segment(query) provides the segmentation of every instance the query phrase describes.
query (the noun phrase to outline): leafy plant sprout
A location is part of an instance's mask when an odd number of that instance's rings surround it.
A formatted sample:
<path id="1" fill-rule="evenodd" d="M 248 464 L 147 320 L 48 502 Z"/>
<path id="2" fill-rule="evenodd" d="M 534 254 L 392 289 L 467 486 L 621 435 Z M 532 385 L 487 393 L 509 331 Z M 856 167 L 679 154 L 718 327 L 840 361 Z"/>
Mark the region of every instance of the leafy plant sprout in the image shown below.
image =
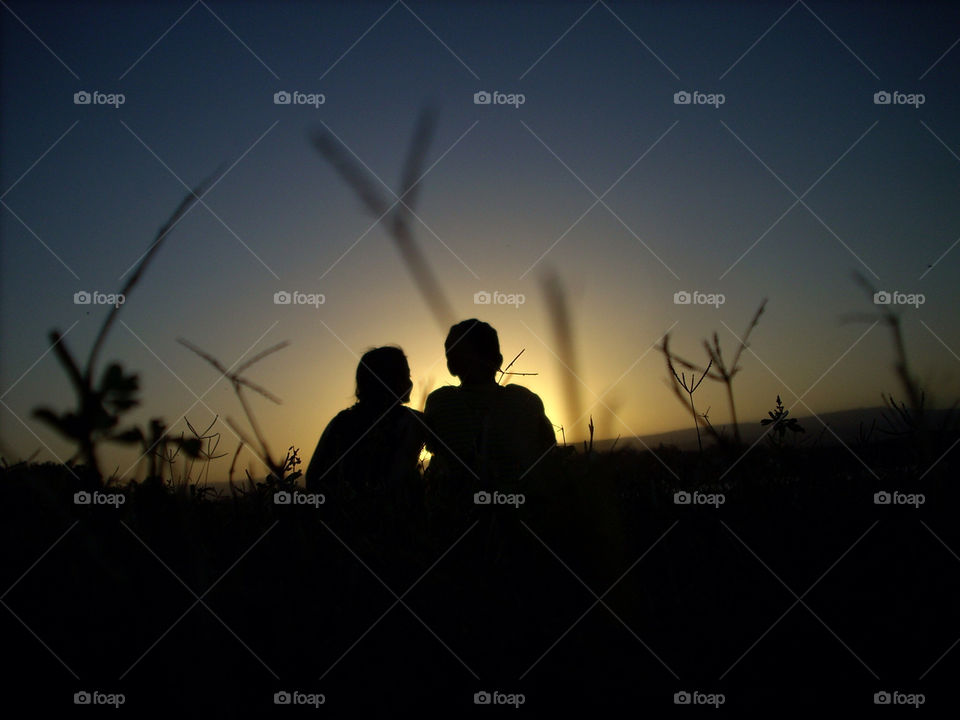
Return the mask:
<path id="1" fill-rule="evenodd" d="M 796 418 L 788 418 L 789 410 L 783 406 L 780 396 L 778 395 L 776 401 L 775 411 L 768 411 L 769 418 L 762 419 L 759 423 L 763 426 L 773 425 L 771 428 L 772 434 L 769 439 L 772 444 L 777 447 L 782 447 L 784 442 L 784 437 L 788 430 L 792 433 L 804 433 L 805 431 Z"/>

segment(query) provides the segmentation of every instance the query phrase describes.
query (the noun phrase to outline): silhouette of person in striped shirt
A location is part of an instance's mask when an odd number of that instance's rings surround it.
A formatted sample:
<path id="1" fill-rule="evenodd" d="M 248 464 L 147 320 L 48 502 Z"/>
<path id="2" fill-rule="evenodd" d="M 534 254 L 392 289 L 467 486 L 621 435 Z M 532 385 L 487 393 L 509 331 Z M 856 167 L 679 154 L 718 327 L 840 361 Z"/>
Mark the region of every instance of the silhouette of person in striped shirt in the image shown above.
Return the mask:
<path id="1" fill-rule="evenodd" d="M 495 377 L 503 361 L 496 329 L 476 319 L 469 319 L 452 326 L 445 341 L 447 366 L 451 374 L 459 378 L 461 385 L 441 387 L 428 396 L 423 414 L 429 428 L 425 446 L 432 454 L 430 474 L 471 476 L 485 486 L 518 480 L 535 467 L 556 443 L 553 427 L 545 414 L 541 398 L 526 388 L 515 384 L 499 385 Z"/>

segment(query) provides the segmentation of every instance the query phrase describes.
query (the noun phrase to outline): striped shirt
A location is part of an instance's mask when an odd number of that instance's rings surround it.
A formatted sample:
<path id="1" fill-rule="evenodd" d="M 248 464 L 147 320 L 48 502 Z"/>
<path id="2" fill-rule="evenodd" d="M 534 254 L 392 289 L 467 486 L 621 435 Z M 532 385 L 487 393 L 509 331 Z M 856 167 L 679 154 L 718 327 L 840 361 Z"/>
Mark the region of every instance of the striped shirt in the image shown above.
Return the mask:
<path id="1" fill-rule="evenodd" d="M 545 415 L 543 403 L 535 393 L 521 386 L 491 383 L 483 386 L 448 386 L 437 389 L 427 397 L 424 413 L 429 429 L 426 446 L 434 455 L 431 466 L 437 465 L 435 471 L 459 474 L 472 472 L 480 477 L 482 484 L 503 480 L 517 480 L 532 468 L 556 444 L 553 426 Z"/>

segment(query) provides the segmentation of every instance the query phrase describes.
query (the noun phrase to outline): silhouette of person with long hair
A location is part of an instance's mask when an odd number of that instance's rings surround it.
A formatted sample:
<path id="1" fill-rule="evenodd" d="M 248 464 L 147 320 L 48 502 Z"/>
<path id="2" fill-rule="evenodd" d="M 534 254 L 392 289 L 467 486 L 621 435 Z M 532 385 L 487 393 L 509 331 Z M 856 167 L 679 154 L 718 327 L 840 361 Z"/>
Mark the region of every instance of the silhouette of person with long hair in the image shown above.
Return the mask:
<path id="1" fill-rule="evenodd" d="M 556 446 L 555 434 L 540 397 L 526 388 L 515 384 L 501 386 L 495 379 L 503 361 L 496 329 L 478 319 L 469 319 L 452 326 L 445 341 L 447 369 L 460 380 L 460 385 L 442 387 L 429 394 L 424 412 L 429 431 L 425 446 L 432 453 L 431 474 L 472 476 L 482 486 L 519 480 Z"/>
<path id="2" fill-rule="evenodd" d="M 329 423 L 320 438 L 306 471 L 305 484 L 309 491 L 351 488 L 357 492 L 384 491 L 406 493 L 419 484 L 418 462 L 427 429 L 420 413 L 403 405 L 409 401 L 412 384 L 407 359 L 401 348 L 387 346 L 369 350 L 361 358 L 356 371 L 356 403 L 336 415 Z"/>

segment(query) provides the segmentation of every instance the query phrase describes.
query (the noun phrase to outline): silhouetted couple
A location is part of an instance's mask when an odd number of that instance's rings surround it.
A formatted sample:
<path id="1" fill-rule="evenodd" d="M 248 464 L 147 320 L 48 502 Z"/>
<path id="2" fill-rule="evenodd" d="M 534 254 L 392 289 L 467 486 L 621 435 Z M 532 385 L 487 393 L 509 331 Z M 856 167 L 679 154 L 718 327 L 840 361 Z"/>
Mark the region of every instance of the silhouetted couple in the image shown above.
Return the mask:
<path id="1" fill-rule="evenodd" d="M 359 491 L 420 492 L 418 465 L 423 446 L 433 454 L 428 472 L 434 483 L 449 487 L 462 484 L 463 491 L 473 487 L 497 487 L 523 478 L 555 445 L 555 434 L 539 397 L 526 388 L 511 384 L 502 387 L 495 379 L 503 361 L 495 328 L 472 318 L 452 326 L 445 341 L 447 367 L 461 385 L 441 387 L 430 394 L 422 414 L 403 405 L 409 401 L 412 385 L 407 359 L 399 347 L 380 347 L 363 354 L 356 372 L 356 404 L 336 415 L 323 432 L 306 472 L 305 480 L 308 490 L 349 486 Z"/>

